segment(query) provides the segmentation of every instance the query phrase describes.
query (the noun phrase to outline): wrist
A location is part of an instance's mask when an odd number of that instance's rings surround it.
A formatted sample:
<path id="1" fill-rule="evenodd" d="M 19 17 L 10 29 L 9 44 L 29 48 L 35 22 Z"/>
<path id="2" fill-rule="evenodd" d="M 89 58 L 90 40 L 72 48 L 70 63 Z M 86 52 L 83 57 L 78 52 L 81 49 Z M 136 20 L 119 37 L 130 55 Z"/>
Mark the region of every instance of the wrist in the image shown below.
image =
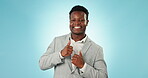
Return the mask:
<path id="1" fill-rule="evenodd" d="M 84 65 L 82 68 L 80 68 L 81 73 L 84 73 L 86 69 L 87 64 L 85 62 Z"/>

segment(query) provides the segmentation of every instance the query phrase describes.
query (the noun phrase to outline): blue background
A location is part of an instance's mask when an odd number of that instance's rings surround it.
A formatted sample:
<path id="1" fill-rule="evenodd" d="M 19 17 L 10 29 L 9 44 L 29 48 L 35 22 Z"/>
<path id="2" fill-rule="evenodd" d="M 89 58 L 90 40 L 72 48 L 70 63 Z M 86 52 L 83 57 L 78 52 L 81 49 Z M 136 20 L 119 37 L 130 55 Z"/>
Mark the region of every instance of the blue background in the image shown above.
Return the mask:
<path id="1" fill-rule="evenodd" d="M 91 39 L 104 48 L 104 54 L 108 69 L 109 78 L 148 78 L 148 61 L 146 61 L 148 58 L 148 1 L 146 0 L 95 0 L 97 1 L 89 0 L 0 0 L 0 78 L 53 78 L 53 69 L 45 71 L 40 70 L 38 63 L 40 57 L 46 50 L 49 44 L 50 44 L 54 37 L 62 35 L 69 33 L 69 16 L 68 14 L 72 7 L 79 4 L 84 6 L 88 9 L 90 13 L 89 18 L 90 22 L 87 28 L 87 34 Z"/>

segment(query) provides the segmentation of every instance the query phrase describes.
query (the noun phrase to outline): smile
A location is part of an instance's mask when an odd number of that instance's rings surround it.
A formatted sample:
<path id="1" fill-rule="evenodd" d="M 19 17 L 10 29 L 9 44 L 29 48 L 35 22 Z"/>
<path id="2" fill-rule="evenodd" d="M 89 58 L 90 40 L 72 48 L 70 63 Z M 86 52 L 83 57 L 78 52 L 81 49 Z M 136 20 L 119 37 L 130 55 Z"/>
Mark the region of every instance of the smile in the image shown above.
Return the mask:
<path id="1" fill-rule="evenodd" d="M 77 27 L 72 27 L 77 29 L 82 27 L 79 26 L 75 26 Z"/>

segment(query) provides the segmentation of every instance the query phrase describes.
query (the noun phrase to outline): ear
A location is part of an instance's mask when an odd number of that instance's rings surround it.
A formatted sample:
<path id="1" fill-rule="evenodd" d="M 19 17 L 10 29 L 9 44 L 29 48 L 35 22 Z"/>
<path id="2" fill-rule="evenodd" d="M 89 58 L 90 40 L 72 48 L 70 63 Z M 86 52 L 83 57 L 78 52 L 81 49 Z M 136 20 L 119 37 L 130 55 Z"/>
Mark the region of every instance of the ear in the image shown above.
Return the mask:
<path id="1" fill-rule="evenodd" d="M 87 19 L 86 26 L 88 26 L 89 19 L 88 21 Z"/>
<path id="2" fill-rule="evenodd" d="M 90 20 L 87 20 L 87 24 L 89 21 Z"/>

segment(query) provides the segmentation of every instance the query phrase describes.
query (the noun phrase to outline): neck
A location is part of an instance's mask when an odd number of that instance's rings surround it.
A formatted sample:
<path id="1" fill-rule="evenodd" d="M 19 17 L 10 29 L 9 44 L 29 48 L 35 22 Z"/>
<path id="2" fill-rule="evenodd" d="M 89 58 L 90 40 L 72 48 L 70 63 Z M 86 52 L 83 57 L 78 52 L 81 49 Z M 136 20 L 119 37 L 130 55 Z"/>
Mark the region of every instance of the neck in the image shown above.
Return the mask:
<path id="1" fill-rule="evenodd" d="M 77 35 L 72 33 L 71 36 L 74 41 L 79 41 L 83 39 L 86 35 L 85 33 L 83 34 L 81 34 Z"/>

